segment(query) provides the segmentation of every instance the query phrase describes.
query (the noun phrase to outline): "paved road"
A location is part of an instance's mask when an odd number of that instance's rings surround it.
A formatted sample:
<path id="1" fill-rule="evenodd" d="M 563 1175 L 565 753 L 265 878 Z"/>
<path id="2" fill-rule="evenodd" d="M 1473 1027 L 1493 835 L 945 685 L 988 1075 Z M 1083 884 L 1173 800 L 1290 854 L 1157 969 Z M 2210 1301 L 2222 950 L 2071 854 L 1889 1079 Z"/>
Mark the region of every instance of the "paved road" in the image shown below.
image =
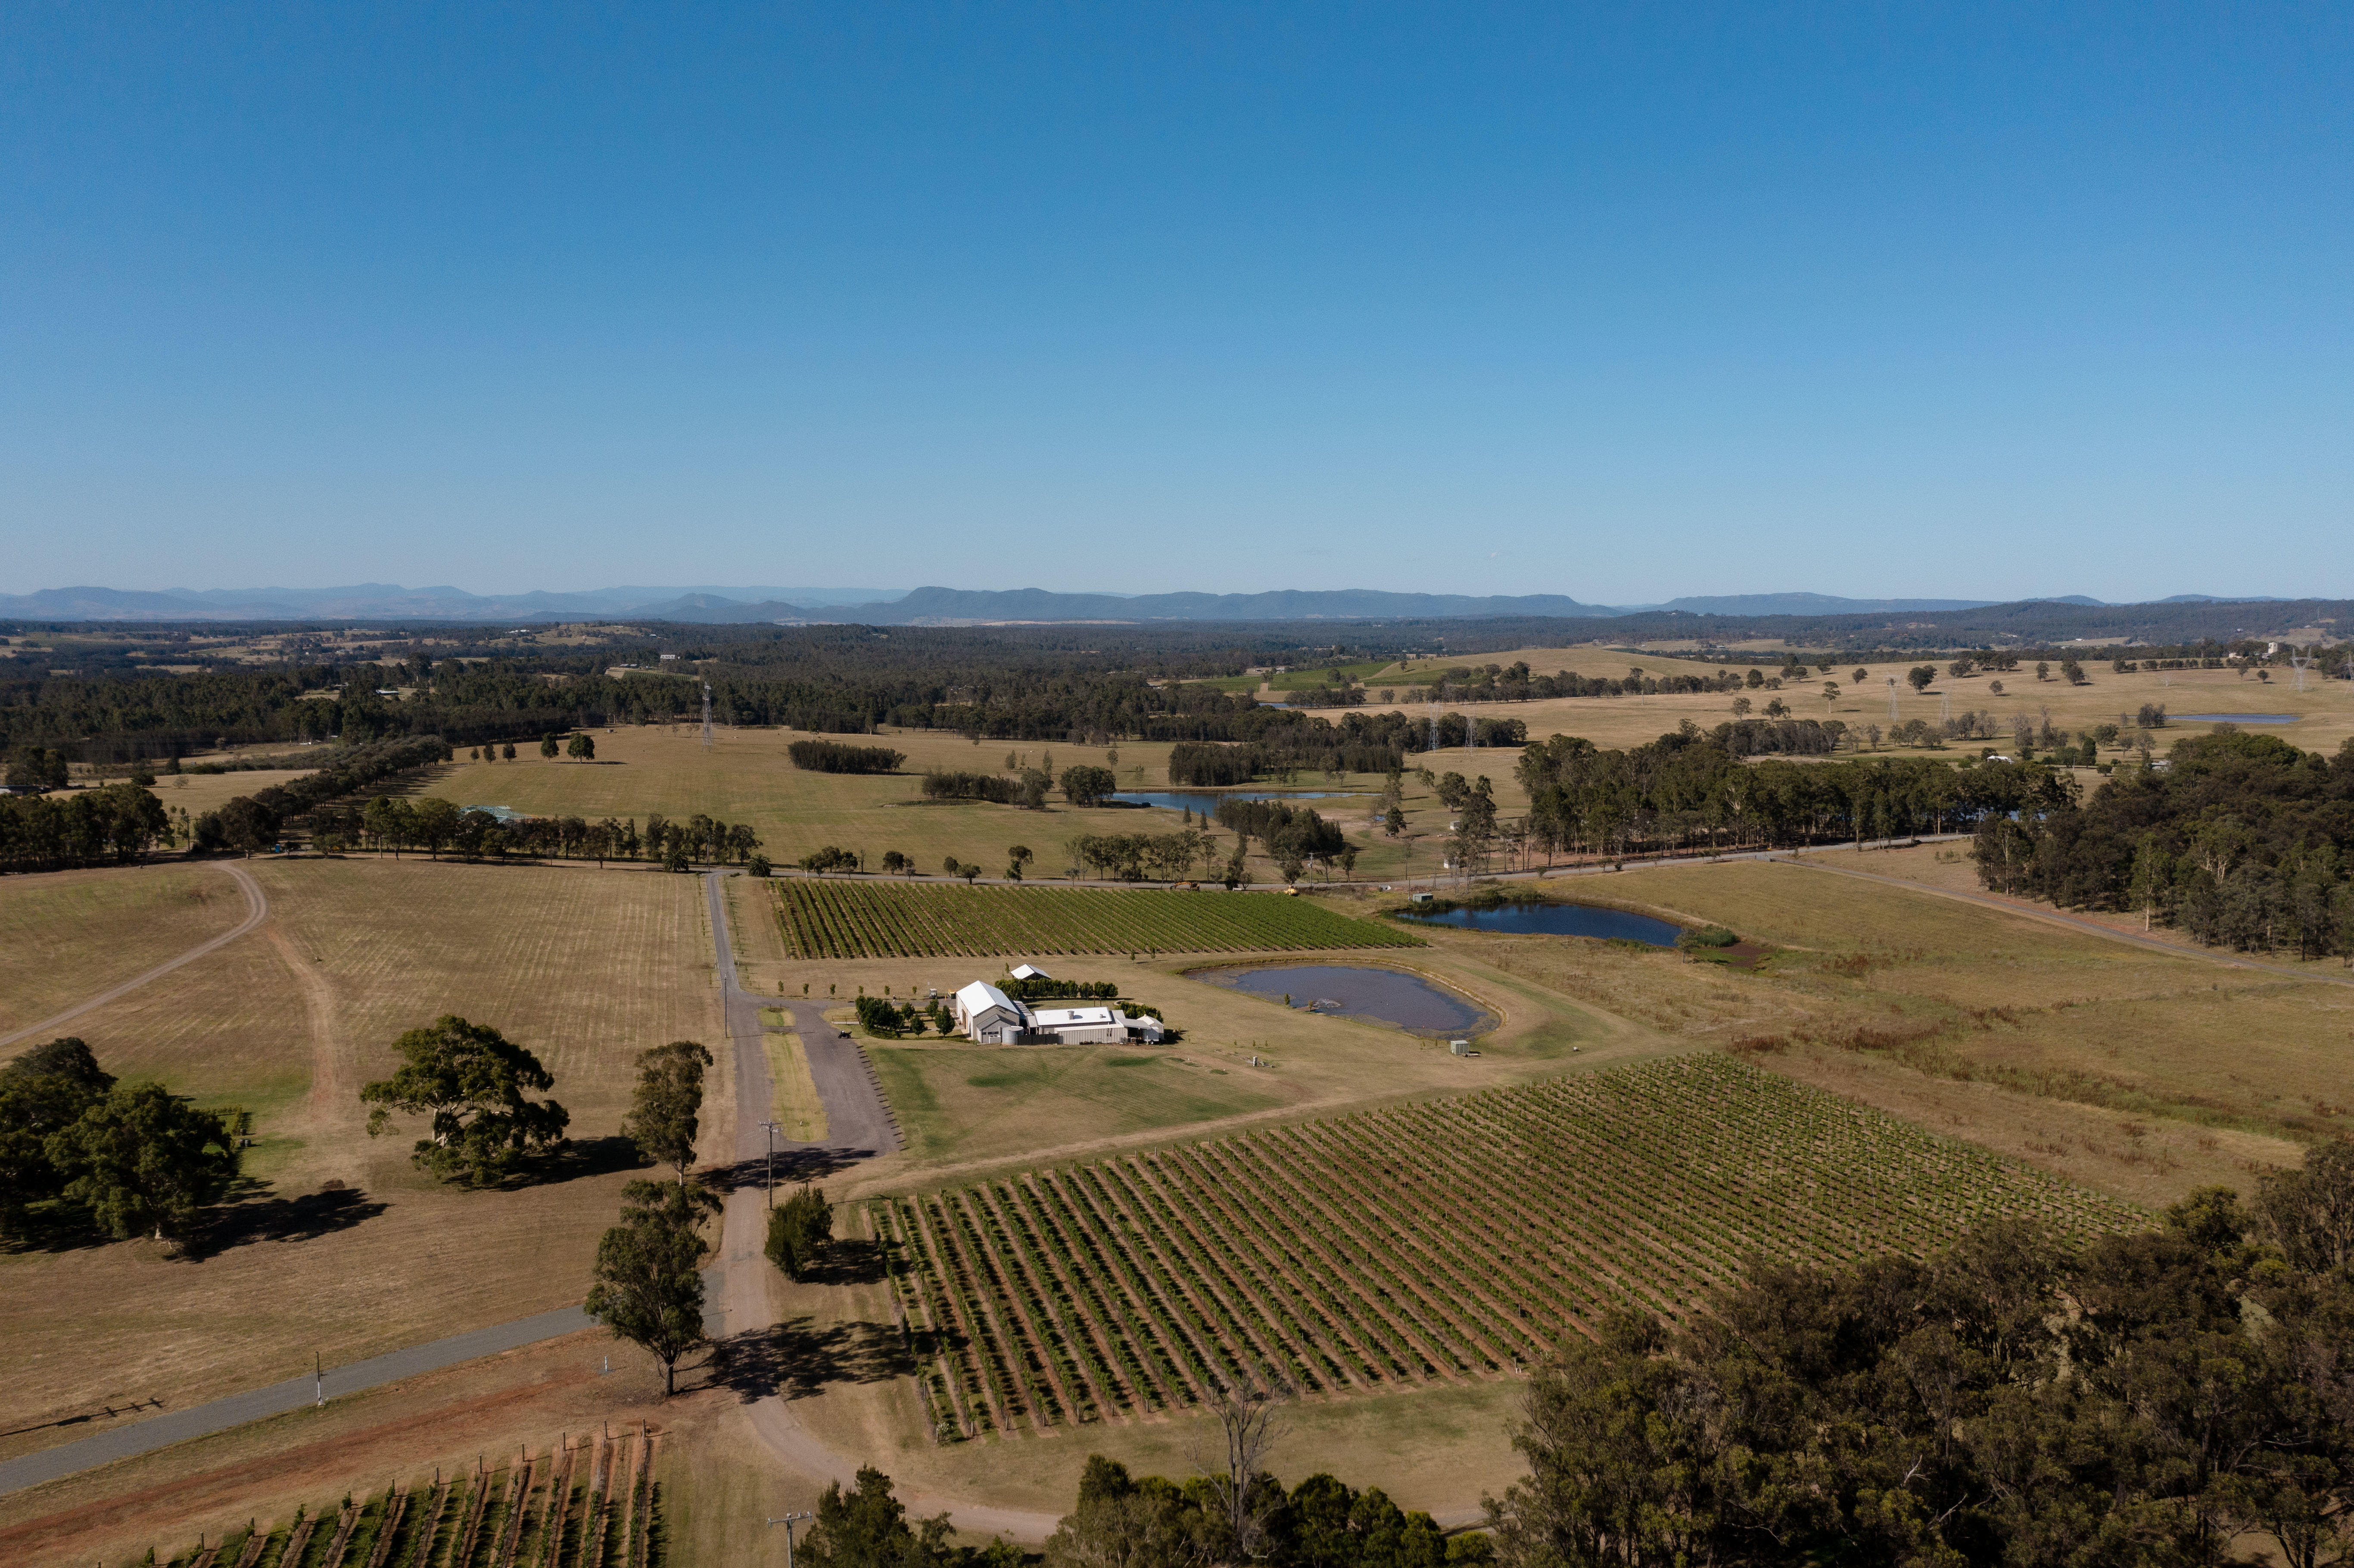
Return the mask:
<path id="1" fill-rule="evenodd" d="M 769 1142 L 761 1125 L 773 1103 L 773 1089 L 758 1014 L 763 1006 L 786 1006 L 791 1012 L 828 1118 L 828 1137 L 820 1143 L 779 1142 L 776 1150 L 831 1170 L 895 1150 L 899 1145 L 885 1100 L 862 1052 L 822 1018 L 822 1002 L 761 999 L 740 989 L 733 959 L 721 872 L 707 876 L 712 927 L 737 1075 L 737 1159 L 745 1169 L 755 1168 L 766 1156 Z M 760 1188 L 747 1183 L 729 1195 L 723 1224 L 721 1308 L 727 1335 L 764 1331 L 778 1321 L 769 1299 L 769 1266 L 763 1256 L 766 1201 Z M 852 1488 L 861 1464 L 888 1467 L 889 1454 L 849 1455 L 833 1448 L 803 1426 L 790 1403 L 771 1393 L 748 1406 L 752 1427 L 772 1452 L 801 1474 Z M 948 1511 L 961 1530 L 1042 1542 L 1059 1522 L 1055 1515 L 994 1507 L 901 1486 L 896 1495 L 919 1517 Z"/>
<path id="2" fill-rule="evenodd" d="M 256 929 L 269 915 L 269 906 L 261 886 L 241 865 L 227 862 L 212 863 L 239 885 L 248 903 L 248 916 L 233 929 L 213 938 L 124 982 L 39 1022 L 0 1037 L 0 1049 L 18 1041 L 58 1028 L 73 1019 L 112 1001 L 190 962 L 213 951 Z"/>
<path id="3" fill-rule="evenodd" d="M 311 1405 L 320 1395 L 321 1383 L 306 1375 L 272 1385 L 154 1416 L 122 1427 L 0 1463 L 0 1495 L 95 1467 Z M 567 1307 L 325 1370 L 323 1393 L 329 1400 L 597 1326 L 577 1307 Z M 718 1270 L 706 1271 L 706 1290 L 716 1287 Z"/>

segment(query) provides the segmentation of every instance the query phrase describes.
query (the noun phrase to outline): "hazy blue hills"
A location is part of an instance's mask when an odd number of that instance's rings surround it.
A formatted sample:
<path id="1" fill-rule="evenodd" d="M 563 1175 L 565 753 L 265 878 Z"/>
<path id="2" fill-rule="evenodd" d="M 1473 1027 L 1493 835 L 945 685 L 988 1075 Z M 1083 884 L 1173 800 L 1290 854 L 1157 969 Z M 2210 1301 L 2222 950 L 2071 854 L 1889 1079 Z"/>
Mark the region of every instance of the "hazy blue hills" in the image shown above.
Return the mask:
<path id="1" fill-rule="evenodd" d="M 1651 605 L 1609 606 L 1555 594 L 1476 596 L 1362 589 L 1129 595 L 1061 592 L 1044 589 L 881 588 L 766 586 L 617 587 L 592 590 L 480 595 L 455 588 L 365 583 L 335 588 L 135 591 L 85 585 L 0 597 L 0 618 L 42 621 L 165 621 L 422 620 L 529 623 L 616 618 L 710 624 L 854 620 L 869 624 L 961 625 L 1014 622 L 1296 621 L 1442 620 L 1608 620 L 1621 617 L 1781 618 L 1953 614 L 2004 608 L 1997 601 L 1936 599 L 1860 599 L 1801 592 L 1683 597 Z M 2268 595 L 2236 599 L 2186 593 L 2150 603 L 2170 605 L 2294 602 Z M 2126 609 L 2079 594 L 2016 602 L 2097 609 Z"/>
<path id="2" fill-rule="evenodd" d="M 334 588 L 141 591 L 96 587 L 50 588 L 22 595 L 0 595 L 0 617 L 46 620 L 344 620 L 366 619 L 543 621 L 619 616 L 676 620 L 746 621 L 796 618 L 806 611 L 899 599 L 902 589 L 771 587 L 623 587 L 573 592 L 534 591 L 485 597 L 448 586 L 412 588 L 388 584 L 367 583 Z"/>

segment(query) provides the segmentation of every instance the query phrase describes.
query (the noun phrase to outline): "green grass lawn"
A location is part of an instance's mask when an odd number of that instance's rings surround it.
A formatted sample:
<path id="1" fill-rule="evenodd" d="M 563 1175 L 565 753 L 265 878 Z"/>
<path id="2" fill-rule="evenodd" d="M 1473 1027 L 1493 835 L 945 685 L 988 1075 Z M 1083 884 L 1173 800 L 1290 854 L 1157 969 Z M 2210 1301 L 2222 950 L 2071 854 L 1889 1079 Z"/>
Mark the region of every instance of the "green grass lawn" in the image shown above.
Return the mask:
<path id="1" fill-rule="evenodd" d="M 1219 1072 L 1188 1060 L 1183 1051 L 1139 1050 L 1129 1046 L 917 1048 L 875 1045 L 867 1048 L 911 1153 L 919 1160 L 982 1159 L 1032 1149 L 1211 1120 L 1283 1105 L 1286 1099 L 1241 1086 Z"/>

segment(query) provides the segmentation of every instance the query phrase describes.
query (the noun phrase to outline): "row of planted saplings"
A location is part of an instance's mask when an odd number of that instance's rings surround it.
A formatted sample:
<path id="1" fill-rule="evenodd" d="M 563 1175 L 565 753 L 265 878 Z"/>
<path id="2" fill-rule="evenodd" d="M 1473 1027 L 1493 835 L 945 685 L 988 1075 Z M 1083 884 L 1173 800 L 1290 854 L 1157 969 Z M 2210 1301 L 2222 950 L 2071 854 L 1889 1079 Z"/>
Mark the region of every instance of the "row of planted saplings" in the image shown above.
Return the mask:
<path id="1" fill-rule="evenodd" d="M 258 1520 L 173 1555 L 167 1568 L 654 1568 L 663 1562 L 660 1490 L 653 1478 L 662 1436 L 642 1425 L 620 1434 L 561 1438 L 555 1449 L 520 1452 L 502 1463 L 479 1457 L 473 1468 L 362 1496 L 347 1495 L 339 1505 L 300 1509 L 292 1520 L 264 1526 Z"/>

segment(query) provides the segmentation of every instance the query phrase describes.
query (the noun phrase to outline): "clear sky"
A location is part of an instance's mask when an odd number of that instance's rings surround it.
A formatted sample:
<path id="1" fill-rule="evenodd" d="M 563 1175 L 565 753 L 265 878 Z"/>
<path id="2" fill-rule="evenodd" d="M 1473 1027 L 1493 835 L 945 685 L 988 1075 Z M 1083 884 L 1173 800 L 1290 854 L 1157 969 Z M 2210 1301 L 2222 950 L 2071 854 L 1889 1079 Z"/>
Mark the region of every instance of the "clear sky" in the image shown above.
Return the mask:
<path id="1" fill-rule="evenodd" d="M 1566 594 L 1602 603 L 1795 588 L 1859 595 L 2354 593 L 2354 9 L 2312 5 L 0 5 L 0 590 L 398 581 L 493 591 L 669 582 L 881 583 L 1133 591 L 1354 587 Z"/>

